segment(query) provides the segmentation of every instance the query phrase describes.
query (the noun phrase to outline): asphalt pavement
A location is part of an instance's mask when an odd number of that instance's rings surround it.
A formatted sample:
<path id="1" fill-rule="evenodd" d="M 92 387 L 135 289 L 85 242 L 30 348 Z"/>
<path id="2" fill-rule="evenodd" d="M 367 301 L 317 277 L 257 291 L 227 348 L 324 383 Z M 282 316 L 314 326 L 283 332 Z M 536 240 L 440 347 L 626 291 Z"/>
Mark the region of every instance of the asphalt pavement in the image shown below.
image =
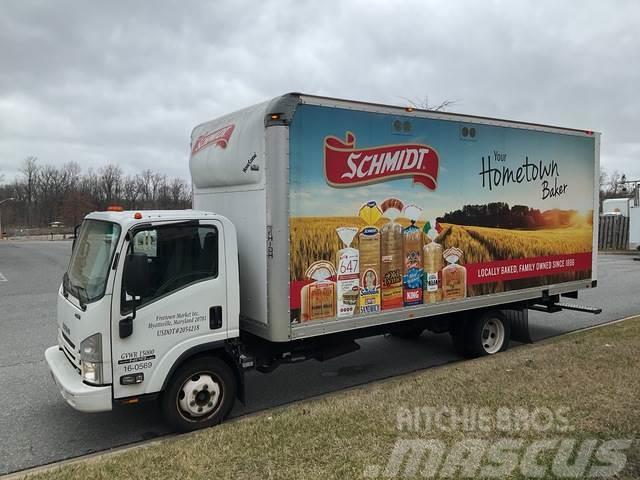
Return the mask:
<path id="1" fill-rule="evenodd" d="M 56 292 L 71 253 L 70 241 L 0 241 L 0 402 L 4 406 L 0 414 L 0 475 L 93 452 L 105 450 L 170 433 L 161 418 L 158 408 L 154 404 L 121 407 L 109 413 L 87 414 L 74 411 L 61 397 L 49 374 L 43 358 L 45 348 L 56 343 Z M 384 336 L 361 340 L 360 351 L 322 363 L 313 361 L 284 366 L 267 375 L 254 372 L 247 373 L 247 405 L 238 404 L 232 415 L 237 416 L 377 380 L 458 360 L 452 350 L 449 336 L 426 333 L 416 341 Z M 640 313 L 640 264 L 627 255 L 600 255 L 598 288 L 581 294 L 579 302 L 604 308 L 601 315 L 565 311 L 553 315 L 531 312 L 530 321 L 533 338 L 539 339 L 614 320 Z"/>

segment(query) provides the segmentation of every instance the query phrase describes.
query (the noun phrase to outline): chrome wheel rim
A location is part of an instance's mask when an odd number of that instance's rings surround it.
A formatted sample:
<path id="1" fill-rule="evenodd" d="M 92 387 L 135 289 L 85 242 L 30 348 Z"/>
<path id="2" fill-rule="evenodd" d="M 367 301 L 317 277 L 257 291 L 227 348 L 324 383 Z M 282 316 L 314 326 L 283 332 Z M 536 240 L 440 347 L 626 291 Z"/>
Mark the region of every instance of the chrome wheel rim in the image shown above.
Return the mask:
<path id="1" fill-rule="evenodd" d="M 481 334 L 481 338 L 483 349 L 489 354 L 493 354 L 500 351 L 504 343 L 505 335 L 505 330 L 503 322 L 496 318 L 490 318 L 484 323 Z"/>
<path id="2" fill-rule="evenodd" d="M 190 420 L 201 420 L 205 417 L 212 415 L 219 406 L 222 396 L 222 388 L 217 378 L 208 372 L 202 372 L 193 375 L 184 382 L 178 392 L 177 401 L 178 410 L 185 419 Z"/>

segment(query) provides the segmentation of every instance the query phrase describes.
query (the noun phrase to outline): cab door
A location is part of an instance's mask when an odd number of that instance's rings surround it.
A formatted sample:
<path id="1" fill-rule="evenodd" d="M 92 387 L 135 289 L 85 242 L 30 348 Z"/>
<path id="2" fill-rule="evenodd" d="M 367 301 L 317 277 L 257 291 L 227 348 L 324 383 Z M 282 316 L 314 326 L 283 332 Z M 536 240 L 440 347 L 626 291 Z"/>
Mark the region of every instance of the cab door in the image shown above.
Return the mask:
<path id="1" fill-rule="evenodd" d="M 227 338 L 227 293 L 223 225 L 217 220 L 154 224 L 131 229 L 120 253 L 112 301 L 111 324 L 114 399 L 159 391 L 172 366 L 182 353 L 194 346 L 204 343 L 223 341 Z M 127 254 L 146 255 L 149 281 L 140 297 L 134 299 L 125 291 L 123 280 Z"/>

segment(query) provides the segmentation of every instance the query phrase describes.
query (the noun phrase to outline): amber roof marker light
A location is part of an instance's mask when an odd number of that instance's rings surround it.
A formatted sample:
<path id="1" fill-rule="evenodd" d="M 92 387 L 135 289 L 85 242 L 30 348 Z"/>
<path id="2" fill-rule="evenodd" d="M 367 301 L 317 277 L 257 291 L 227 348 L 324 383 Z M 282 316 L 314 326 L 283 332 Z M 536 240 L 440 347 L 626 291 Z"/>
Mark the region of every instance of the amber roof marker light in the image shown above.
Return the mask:
<path id="1" fill-rule="evenodd" d="M 124 211 L 124 208 L 122 206 L 118 205 L 109 205 L 106 210 L 112 212 L 120 212 Z"/>
<path id="2" fill-rule="evenodd" d="M 136 212 L 134 215 L 134 219 L 138 220 L 143 218 L 142 217 L 142 216 L 141 212 Z"/>

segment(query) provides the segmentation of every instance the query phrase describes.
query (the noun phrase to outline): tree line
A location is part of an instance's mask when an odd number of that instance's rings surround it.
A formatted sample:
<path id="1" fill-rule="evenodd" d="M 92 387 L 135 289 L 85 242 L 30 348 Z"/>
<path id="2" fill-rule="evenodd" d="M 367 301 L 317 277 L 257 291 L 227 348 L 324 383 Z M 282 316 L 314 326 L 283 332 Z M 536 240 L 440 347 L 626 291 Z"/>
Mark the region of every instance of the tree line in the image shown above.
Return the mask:
<path id="1" fill-rule="evenodd" d="M 533 229 L 566 226 L 587 223 L 592 223 L 592 215 L 580 215 L 576 210 L 566 210 L 554 209 L 543 211 L 522 205 L 510 205 L 504 202 L 493 202 L 488 204 L 476 205 L 465 205 L 460 209 L 445 214 L 439 220 L 445 223 L 474 226 L 519 229 Z"/>
<path id="2" fill-rule="evenodd" d="M 13 201 L 5 202 L 2 206 L 2 228 L 29 228 L 46 227 L 56 221 L 71 227 L 79 223 L 86 214 L 92 211 L 103 210 L 112 205 L 119 205 L 126 209 L 179 209 L 191 207 L 191 185 L 182 179 L 175 178 L 147 169 L 135 175 L 125 175 L 118 165 L 108 164 L 96 170 L 90 169 L 83 172 L 81 166 L 76 162 L 71 161 L 59 167 L 47 164 L 41 165 L 36 157 L 30 156 L 21 163 L 20 174 L 11 182 L 4 182 L 0 176 L 0 200 L 13 197 Z"/>

